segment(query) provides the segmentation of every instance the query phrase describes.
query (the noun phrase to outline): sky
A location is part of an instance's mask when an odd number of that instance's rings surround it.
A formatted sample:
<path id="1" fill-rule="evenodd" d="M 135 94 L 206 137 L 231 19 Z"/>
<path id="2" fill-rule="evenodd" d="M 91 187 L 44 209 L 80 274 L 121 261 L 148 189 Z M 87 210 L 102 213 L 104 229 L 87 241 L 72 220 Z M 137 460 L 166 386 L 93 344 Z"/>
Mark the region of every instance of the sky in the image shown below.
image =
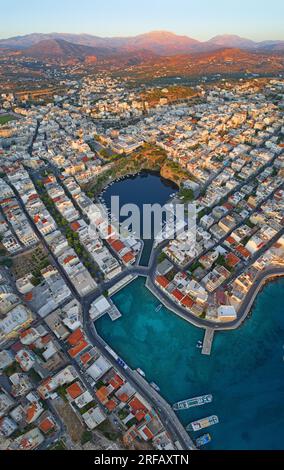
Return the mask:
<path id="1" fill-rule="evenodd" d="M 86 33 L 101 36 L 130 36 L 156 30 L 165 30 L 180 34 L 184 34 L 199 40 L 206 40 L 218 34 L 235 34 L 255 40 L 276 39 L 284 39 L 284 0 L 135 0 L 0 0 L 1 13 L 0 24 L 0 37 L 3 38 L 35 32 L 47 33 L 51 32 Z"/>

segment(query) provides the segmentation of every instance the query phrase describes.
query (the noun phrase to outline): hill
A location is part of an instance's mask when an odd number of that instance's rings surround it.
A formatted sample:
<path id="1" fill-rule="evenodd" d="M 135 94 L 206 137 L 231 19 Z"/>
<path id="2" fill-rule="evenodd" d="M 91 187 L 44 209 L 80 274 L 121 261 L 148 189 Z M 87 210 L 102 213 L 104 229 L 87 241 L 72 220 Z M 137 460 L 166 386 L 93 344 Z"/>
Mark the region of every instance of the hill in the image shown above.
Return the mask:
<path id="1" fill-rule="evenodd" d="M 104 57 L 115 53 L 115 50 L 102 48 L 97 48 L 76 44 L 71 43 L 67 41 L 60 39 L 46 39 L 48 40 L 43 40 L 27 48 L 22 51 L 22 55 L 39 59 L 60 59 L 64 60 L 69 59 L 74 59 L 81 60 L 87 57 Z"/>
<path id="2" fill-rule="evenodd" d="M 284 50 L 284 41 L 275 41 L 269 40 L 260 42 L 256 42 L 236 35 L 228 34 L 216 36 L 207 41 L 202 42 L 185 35 L 179 35 L 166 31 L 154 31 L 130 37 L 101 37 L 89 34 L 51 33 L 47 34 L 35 33 L 0 40 L 0 48 L 6 48 L 20 50 L 28 49 L 37 44 L 43 41 L 56 40 L 61 40 L 78 45 L 97 48 L 104 50 L 106 54 L 114 50 L 122 52 L 133 52 L 141 49 L 146 50 L 159 55 L 173 55 L 215 50 L 221 48 L 235 47 L 248 50 L 280 51 Z"/>

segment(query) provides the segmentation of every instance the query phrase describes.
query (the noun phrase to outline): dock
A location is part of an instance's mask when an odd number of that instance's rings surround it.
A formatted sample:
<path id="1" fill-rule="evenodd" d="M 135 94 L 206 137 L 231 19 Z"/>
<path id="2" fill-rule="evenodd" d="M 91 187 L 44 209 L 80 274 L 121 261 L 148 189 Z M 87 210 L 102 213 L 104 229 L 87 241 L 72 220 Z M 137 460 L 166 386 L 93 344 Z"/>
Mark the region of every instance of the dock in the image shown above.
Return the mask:
<path id="1" fill-rule="evenodd" d="M 112 302 L 111 307 L 107 312 L 112 321 L 114 321 L 122 316 L 121 313 L 116 306 L 115 306 Z"/>
<path id="2" fill-rule="evenodd" d="M 210 355 L 214 337 L 214 329 L 212 328 L 206 327 L 204 337 L 202 349 L 202 354 L 206 355 Z"/>
<path id="3" fill-rule="evenodd" d="M 109 296 L 110 297 L 116 293 L 120 290 L 124 288 L 128 284 L 138 277 L 137 275 L 129 274 L 119 281 L 107 291 Z"/>

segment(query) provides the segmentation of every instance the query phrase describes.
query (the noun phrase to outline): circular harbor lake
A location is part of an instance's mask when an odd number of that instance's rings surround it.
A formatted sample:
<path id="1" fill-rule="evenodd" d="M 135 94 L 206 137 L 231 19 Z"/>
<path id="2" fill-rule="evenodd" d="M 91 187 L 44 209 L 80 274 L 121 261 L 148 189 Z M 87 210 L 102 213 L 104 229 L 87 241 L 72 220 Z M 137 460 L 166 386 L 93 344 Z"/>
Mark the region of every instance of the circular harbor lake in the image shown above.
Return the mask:
<path id="1" fill-rule="evenodd" d="M 154 381 L 160 388 L 161 395 L 171 404 L 179 400 L 209 393 L 213 394 L 213 403 L 178 412 L 178 416 L 184 425 L 196 419 L 214 414 L 218 415 L 220 423 L 204 430 L 200 433 L 191 433 L 193 439 L 207 431 L 213 438 L 207 449 L 284 449 L 284 313 L 283 304 L 284 278 L 266 285 L 255 301 L 251 316 L 236 330 L 216 333 L 211 356 L 204 356 L 196 346 L 198 340 L 202 340 L 204 330 L 195 327 L 164 307 L 156 311 L 159 302 L 145 286 L 145 279 L 139 277 L 111 298 L 122 313 L 122 317 L 112 323 L 108 314 L 96 321 L 97 331 L 112 348 L 133 368 L 140 368 L 144 371 L 149 382 Z"/>
<path id="2" fill-rule="evenodd" d="M 177 192 L 178 188 L 174 183 L 164 179 L 157 173 L 146 171 L 141 171 L 139 174 L 126 177 L 112 183 L 101 193 L 102 199 L 108 209 L 111 210 L 111 196 L 119 196 L 120 207 L 123 205 L 132 203 L 138 206 L 142 215 L 143 204 L 160 204 L 162 206 L 168 202 L 171 195 Z M 153 240 L 146 240 L 144 242 L 144 246 L 140 260 L 141 265 L 146 266 L 148 263 L 152 248 Z M 142 216 L 141 218 L 141 231 L 142 229 Z M 125 220 L 121 216 L 120 221 Z"/>

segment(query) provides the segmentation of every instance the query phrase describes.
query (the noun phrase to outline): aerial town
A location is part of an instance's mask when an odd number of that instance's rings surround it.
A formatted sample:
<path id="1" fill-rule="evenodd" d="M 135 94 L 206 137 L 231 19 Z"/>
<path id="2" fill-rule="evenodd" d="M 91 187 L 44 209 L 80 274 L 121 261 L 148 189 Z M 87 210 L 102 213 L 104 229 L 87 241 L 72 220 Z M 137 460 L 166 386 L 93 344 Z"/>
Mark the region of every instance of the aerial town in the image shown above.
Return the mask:
<path id="1" fill-rule="evenodd" d="M 143 370 L 132 370 L 96 332 L 95 321 L 106 313 L 114 323 L 121 315 L 111 296 L 141 274 L 146 277 L 146 285 L 160 301 L 176 314 L 204 330 L 205 336 L 199 352 L 210 356 L 215 330 L 237 328 L 248 314 L 257 293 L 268 278 L 284 274 L 284 79 L 221 80 L 210 84 L 202 82 L 191 87 L 189 93 L 177 100 L 167 99 L 176 86 L 158 87 L 158 98 L 152 102 L 153 89 L 143 87 L 129 88 L 123 80 L 102 73 L 79 81 L 66 80 L 60 84 L 66 92 L 45 103 L 31 104 L 28 95 L 19 98 L 13 93 L 1 94 L 2 123 L 0 130 L 0 232 L 1 236 L 0 281 L 0 449 L 147 449 L 168 450 L 197 448 L 192 433 L 187 433 L 170 406 L 159 394 L 156 386 L 145 381 Z M 161 157 L 160 173 L 178 184 L 178 191 L 173 197 L 180 201 L 196 201 L 196 241 L 193 245 L 185 227 L 175 239 L 155 244 L 147 268 L 139 264 L 143 243 L 134 236 L 122 238 L 99 204 L 100 191 L 115 180 L 143 170 L 143 153 Z M 139 164 L 131 168 L 133 155 Z"/>
<path id="2" fill-rule="evenodd" d="M 284 317 L 283 312 L 284 270 L 284 0 L 193 1 L 183 0 L 108 0 L 104 2 L 68 0 L 15 0 L 1 3 L 0 60 L 0 466 L 82 466 L 106 465 L 128 470 L 131 465 L 168 465 L 207 466 L 237 463 L 284 462 Z"/>

